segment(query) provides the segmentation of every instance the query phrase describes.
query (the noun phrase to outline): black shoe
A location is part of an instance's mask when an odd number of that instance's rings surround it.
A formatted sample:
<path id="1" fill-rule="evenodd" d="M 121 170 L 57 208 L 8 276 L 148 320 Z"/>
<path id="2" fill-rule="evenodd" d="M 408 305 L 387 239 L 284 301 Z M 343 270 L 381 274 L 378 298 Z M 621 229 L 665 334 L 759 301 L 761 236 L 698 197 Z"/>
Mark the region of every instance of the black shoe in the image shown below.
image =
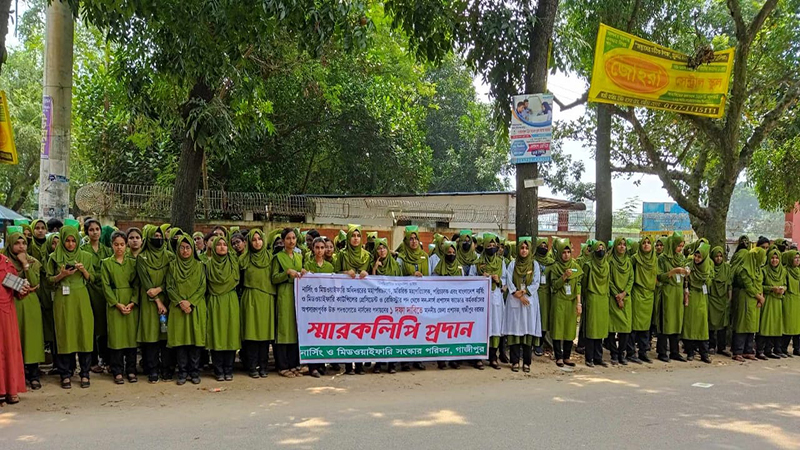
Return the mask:
<path id="1" fill-rule="evenodd" d="M 440 361 L 436 363 L 438 364 L 437 365 L 438 369 L 443 370 L 447 369 L 447 364 L 444 362 Z"/>
<path id="2" fill-rule="evenodd" d="M 666 355 L 659 355 L 657 359 L 663 362 L 668 363 L 670 362 L 670 358 Z"/>
<path id="3" fill-rule="evenodd" d="M 685 359 L 682 355 L 675 353 L 677 354 L 673 354 L 669 355 L 669 359 L 681 362 L 687 362 L 686 357 Z"/>
<path id="4" fill-rule="evenodd" d="M 628 361 L 632 363 L 638 364 L 642 364 L 642 360 L 639 358 L 635 356 L 630 356 L 632 357 L 628 357 L 627 360 Z"/>
<path id="5" fill-rule="evenodd" d="M 220 374 L 215 376 L 216 380 L 216 381 L 221 382 L 225 381 L 225 379 L 224 375 Z"/>
<path id="6" fill-rule="evenodd" d="M 723 349 L 721 350 L 717 350 L 717 354 L 728 357 L 732 357 L 732 353 L 728 351 Z"/>
<path id="7" fill-rule="evenodd" d="M 771 359 L 781 359 L 779 358 L 781 357 L 774 353 L 767 353 L 766 356 Z"/>
<path id="8" fill-rule="evenodd" d="M 174 376 L 174 375 L 170 373 L 166 373 L 162 375 L 162 380 L 165 381 L 172 381 Z"/>
<path id="9" fill-rule="evenodd" d="M 756 355 L 756 358 L 762 360 L 767 360 L 768 358 L 764 353 L 760 353 Z"/>
<path id="10" fill-rule="evenodd" d="M 507 364 L 510 362 L 508 354 L 504 352 L 500 352 L 499 359 L 500 362 L 506 364 Z"/>
<path id="11" fill-rule="evenodd" d="M 185 377 L 178 376 L 176 383 L 179 386 L 181 386 L 185 384 L 187 380 Z"/>
<path id="12" fill-rule="evenodd" d="M 594 367 L 594 363 L 591 361 L 586 361 L 585 363 L 587 367 L 593 368 Z"/>
<path id="13" fill-rule="evenodd" d="M 372 371 L 373 374 L 380 374 L 381 372 L 381 364 L 379 363 L 377 364 L 376 364 Z"/>
<path id="14" fill-rule="evenodd" d="M 83 378 L 80 382 L 80 387 L 83 388 L 89 388 L 91 384 L 90 385 L 90 380 L 87 378 L 84 382 Z"/>
<path id="15" fill-rule="evenodd" d="M 706 354 L 707 355 L 701 355 L 701 360 L 703 363 L 710 364 L 712 363 L 710 356 Z"/>
<path id="16" fill-rule="evenodd" d="M 717 352 L 715 348 L 712 348 L 709 350 L 709 354 L 712 355 L 716 355 Z"/>
<path id="17" fill-rule="evenodd" d="M 450 368 L 455 370 L 460 368 L 460 364 L 456 361 L 451 361 L 447 364 Z"/>
<path id="18" fill-rule="evenodd" d="M 575 352 L 579 354 L 585 354 L 585 347 L 576 347 Z"/>
<path id="19" fill-rule="evenodd" d="M 628 365 L 626 358 L 620 358 L 619 361 L 620 364 L 623 365 Z M 640 363 L 641 365 L 641 362 Z"/>
<path id="20" fill-rule="evenodd" d="M 200 384 L 201 380 L 199 376 L 200 375 L 192 375 L 190 379 L 191 383 L 196 385 L 199 384 Z"/>
<path id="21" fill-rule="evenodd" d="M 534 355 L 539 357 L 543 356 L 544 352 L 542 347 L 540 346 L 538 346 L 534 348 Z"/>
<path id="22" fill-rule="evenodd" d="M 224 376 L 224 380 L 227 381 L 233 381 L 233 375 L 231 374 L 227 374 L 225 375 Z"/>
<path id="23" fill-rule="evenodd" d="M 265 369 L 260 369 L 258 373 L 261 378 L 267 378 L 268 374 L 267 370 Z"/>
<path id="24" fill-rule="evenodd" d="M 364 375 L 365 373 L 363 367 L 359 367 L 355 369 L 355 374 L 360 375 Z"/>
<path id="25" fill-rule="evenodd" d="M 406 372 L 411 370 L 411 366 L 407 363 L 403 363 L 402 365 L 401 363 L 401 371 Z"/>
<path id="26" fill-rule="evenodd" d="M 257 370 L 253 370 L 249 372 L 249 376 L 252 378 L 260 378 L 260 375 Z"/>
<path id="27" fill-rule="evenodd" d="M 689 361 L 693 361 L 694 359 L 694 354 L 689 354 L 688 356 L 687 354 L 686 360 Z"/>
<path id="28" fill-rule="evenodd" d="M 605 361 L 601 360 L 599 361 L 595 361 L 595 365 L 597 365 L 603 367 L 608 367 L 609 365 Z"/>
<path id="29" fill-rule="evenodd" d="M 418 362 L 412 364 L 415 369 L 422 370 L 426 370 L 426 368 L 422 363 Z"/>
<path id="30" fill-rule="evenodd" d="M 781 352 L 782 353 L 778 353 L 778 356 L 781 358 L 789 358 L 789 355 L 785 353 Z"/>
<path id="31" fill-rule="evenodd" d="M 149 374 L 148 377 L 148 382 L 152 384 L 154 384 L 158 382 L 159 380 L 159 378 L 157 374 Z"/>
<path id="32" fill-rule="evenodd" d="M 647 355 L 639 355 L 638 359 L 642 362 L 650 364 L 654 363 L 653 362 Z"/>

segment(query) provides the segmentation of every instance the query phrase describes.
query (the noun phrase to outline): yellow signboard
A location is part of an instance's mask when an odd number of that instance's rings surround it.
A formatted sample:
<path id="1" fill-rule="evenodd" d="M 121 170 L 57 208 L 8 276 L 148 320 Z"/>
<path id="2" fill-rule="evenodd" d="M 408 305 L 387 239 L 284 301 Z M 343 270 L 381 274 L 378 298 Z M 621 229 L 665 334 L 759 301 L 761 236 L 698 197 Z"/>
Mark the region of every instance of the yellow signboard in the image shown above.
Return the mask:
<path id="1" fill-rule="evenodd" d="M 643 107 L 716 118 L 723 116 L 734 56 L 734 48 L 714 53 L 713 60 L 694 69 L 687 66 L 688 56 L 602 24 L 598 33 L 589 97 L 589 101 Z"/>
<path id="2" fill-rule="evenodd" d="M 0 163 L 14 165 L 18 164 L 18 160 L 8 108 L 6 93 L 4 91 L 0 91 Z"/>

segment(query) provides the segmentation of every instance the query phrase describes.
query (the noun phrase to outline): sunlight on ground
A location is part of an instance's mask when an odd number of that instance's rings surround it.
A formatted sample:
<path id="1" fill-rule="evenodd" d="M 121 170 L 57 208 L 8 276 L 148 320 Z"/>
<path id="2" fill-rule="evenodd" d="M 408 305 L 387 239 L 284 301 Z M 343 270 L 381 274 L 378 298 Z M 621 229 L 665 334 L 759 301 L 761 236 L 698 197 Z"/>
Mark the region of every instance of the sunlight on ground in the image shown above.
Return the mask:
<path id="1" fill-rule="evenodd" d="M 784 405 L 776 403 L 769 403 L 765 404 L 754 404 L 741 406 L 739 409 L 746 411 L 750 411 L 754 410 L 759 411 L 770 410 L 775 414 L 786 417 L 796 417 L 800 418 L 800 405 Z"/>
<path id="2" fill-rule="evenodd" d="M 632 383 L 622 380 L 616 380 L 608 378 L 604 378 L 592 376 L 584 375 L 576 375 L 574 379 L 587 383 L 606 383 L 620 385 L 628 387 L 637 388 L 641 387 L 637 384 Z M 578 384 L 576 383 L 569 383 L 572 384 Z M 582 387 L 581 385 L 578 386 Z"/>
<path id="3" fill-rule="evenodd" d="M 393 426 L 404 427 L 428 427 L 438 425 L 467 425 L 469 424 L 464 417 L 451 410 L 443 410 L 431 413 L 427 415 L 425 419 L 418 420 L 414 421 L 394 420 L 392 424 Z"/>
<path id="4" fill-rule="evenodd" d="M 554 402 L 563 403 L 586 403 L 585 401 L 560 397 L 557 396 L 552 399 Z"/>
<path id="5" fill-rule="evenodd" d="M 740 433 L 758 437 L 781 449 L 800 449 L 800 435 L 793 433 L 788 433 L 781 428 L 773 425 L 741 420 L 732 421 L 726 420 L 717 420 L 713 421 L 705 420 L 700 420 L 696 424 L 703 428 Z"/>
<path id="6" fill-rule="evenodd" d="M 328 422 L 322 418 L 318 417 L 310 418 L 298 423 L 297 423 L 292 426 L 299 428 L 305 428 L 322 427 L 329 426 L 331 422 Z"/>
<path id="7" fill-rule="evenodd" d="M 319 441 L 319 437 L 307 437 L 305 438 L 289 438 L 283 439 L 277 442 L 278 445 L 297 445 L 310 444 Z"/>
<path id="8" fill-rule="evenodd" d="M 33 435 L 22 435 L 17 438 L 17 441 L 21 442 L 30 443 L 40 443 L 44 442 L 44 439 Z"/>
<path id="9" fill-rule="evenodd" d="M 369 414 L 374 418 L 384 418 L 386 414 L 378 412 L 373 412 Z"/>
<path id="10" fill-rule="evenodd" d="M 13 418 L 18 414 L 11 412 L 6 412 L 1 414 L 0 415 L 0 427 L 5 427 L 11 425 L 16 421 Z"/>
<path id="11" fill-rule="evenodd" d="M 663 392 L 662 390 L 654 389 L 640 389 L 638 392 L 646 394 L 658 394 Z"/>
<path id="12" fill-rule="evenodd" d="M 345 388 L 340 388 L 328 386 L 322 386 L 318 387 L 310 387 L 305 389 L 311 394 L 334 393 L 343 393 L 349 390 Z"/>

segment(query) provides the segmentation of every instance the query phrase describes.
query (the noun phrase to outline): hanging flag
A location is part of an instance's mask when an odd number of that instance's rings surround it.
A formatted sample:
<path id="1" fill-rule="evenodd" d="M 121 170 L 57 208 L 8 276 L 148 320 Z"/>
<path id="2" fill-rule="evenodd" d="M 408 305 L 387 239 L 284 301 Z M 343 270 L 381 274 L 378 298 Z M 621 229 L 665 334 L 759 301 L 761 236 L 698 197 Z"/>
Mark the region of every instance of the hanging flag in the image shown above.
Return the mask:
<path id="1" fill-rule="evenodd" d="M 601 23 L 597 39 L 589 97 L 589 101 L 650 108 L 716 118 L 722 118 L 734 59 L 734 48 L 713 53 L 709 61 L 693 69 L 688 66 L 689 56 L 642 39 Z"/>
<path id="2" fill-rule="evenodd" d="M 0 91 L 0 163 L 5 164 L 14 165 L 18 164 L 18 158 L 15 145 L 8 107 L 7 98 L 5 91 Z"/>

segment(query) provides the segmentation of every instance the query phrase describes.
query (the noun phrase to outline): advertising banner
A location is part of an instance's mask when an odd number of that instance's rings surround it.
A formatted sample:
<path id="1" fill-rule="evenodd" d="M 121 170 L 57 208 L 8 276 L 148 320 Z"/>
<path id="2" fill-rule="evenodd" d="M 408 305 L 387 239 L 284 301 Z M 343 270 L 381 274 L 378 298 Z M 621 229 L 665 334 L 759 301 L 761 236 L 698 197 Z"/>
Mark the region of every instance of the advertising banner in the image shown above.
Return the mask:
<path id="1" fill-rule="evenodd" d="M 552 123 L 553 94 L 531 94 L 529 95 L 518 95 L 513 97 L 513 102 L 511 124 L 509 133 L 510 139 L 511 163 L 515 164 L 547 162 L 551 161 Z"/>

